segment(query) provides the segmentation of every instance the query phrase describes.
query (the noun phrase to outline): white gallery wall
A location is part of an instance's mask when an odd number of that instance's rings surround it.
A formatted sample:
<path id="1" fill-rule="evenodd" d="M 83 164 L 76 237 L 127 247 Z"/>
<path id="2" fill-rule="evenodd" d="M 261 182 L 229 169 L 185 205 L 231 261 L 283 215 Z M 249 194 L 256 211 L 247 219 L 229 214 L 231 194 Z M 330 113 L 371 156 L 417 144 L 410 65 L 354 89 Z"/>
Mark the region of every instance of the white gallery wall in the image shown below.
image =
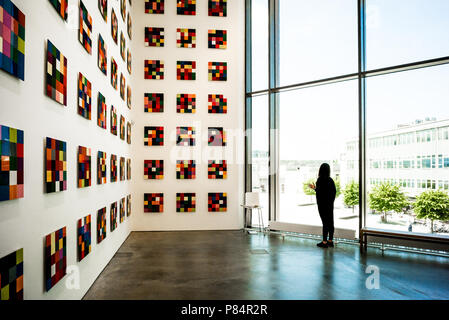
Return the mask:
<path id="1" fill-rule="evenodd" d="M 48 0 L 11 0 L 26 15 L 25 68 L 25 81 L 19 80 L 0 69 L 0 125 L 24 130 L 24 198 L 0 202 L 0 258 L 22 248 L 24 253 L 24 299 L 81 299 L 100 273 L 132 231 L 183 230 L 215 230 L 238 229 L 243 226 L 243 211 L 240 206 L 243 200 L 244 182 L 244 0 L 227 0 L 227 17 L 208 17 L 208 0 L 197 0 L 195 16 L 176 15 L 176 0 L 165 0 L 165 13 L 161 15 L 145 14 L 144 6 L 145 0 L 126 1 L 127 10 L 132 16 L 132 42 L 128 37 L 126 25 L 120 14 L 120 0 L 108 0 L 108 17 L 105 23 L 98 7 L 98 0 L 83 0 L 84 4 L 92 18 L 92 54 L 88 54 L 78 39 L 79 13 L 79 0 L 69 0 L 69 16 L 67 22 L 62 19 Z M 67 227 L 67 274 L 47 292 L 44 283 L 44 247 L 45 236 L 63 227 Z M 44 150 L 46 137 L 67 142 L 67 191 L 44 193 Z M 46 53 L 47 39 L 68 59 L 67 107 L 60 104 L 45 95 Z M 77 254 L 77 220 L 91 214 L 91 252 L 79 263 Z M 78 115 L 78 75 L 80 71 L 92 84 L 92 98 L 91 121 Z M 79 146 L 91 148 L 91 187 L 77 188 L 77 158 Z M 110 105 L 116 107 L 119 127 L 121 114 L 132 124 L 132 145 L 110 133 Z M 132 195 L 132 214 L 121 223 L 117 212 L 117 228 L 111 233 L 110 220 L 111 203 L 117 202 L 128 195 Z M 117 155 L 118 172 L 120 157 L 131 158 L 133 179 L 121 181 L 119 171 L 117 182 L 111 182 L 110 163 L 111 154 Z M 144 147 L 144 125 L 165 127 L 164 147 Z M 165 47 L 144 47 L 144 27 L 165 27 Z M 144 62 L 146 60 L 165 60 L 165 80 L 144 80 Z M 196 114 L 176 114 L 176 97 L 178 93 L 196 93 Z M 196 128 L 196 145 L 192 147 L 177 147 L 175 134 L 176 126 L 192 126 Z M 164 192 L 164 210 L 161 214 L 144 212 L 143 194 Z M 176 64 L 178 60 L 196 60 L 196 81 L 176 80 Z M 164 178 L 160 180 L 144 180 L 144 160 L 165 160 Z M 196 48 L 176 48 L 176 28 L 196 28 Z M 144 93 L 164 93 L 164 113 L 144 113 Z M 176 180 L 176 160 L 196 160 L 196 180 Z M 176 213 L 176 192 L 196 193 L 196 212 Z M 208 49 L 207 38 L 208 29 L 227 29 L 227 49 Z M 208 180 L 208 160 L 226 160 L 228 164 L 227 180 Z M 227 145 L 223 147 L 211 147 L 207 145 L 207 127 L 223 127 L 227 136 Z M 227 62 L 227 81 L 208 81 L 208 61 Z M 208 212 L 208 192 L 227 193 L 227 212 Z M 223 94 L 227 100 L 227 114 L 208 114 L 208 94 Z M 97 126 L 97 100 L 99 91 L 106 97 L 107 113 L 107 131 Z M 107 152 L 107 184 L 97 185 L 97 151 Z M 97 211 L 106 206 L 107 237 L 97 245 Z M 101 33 L 107 47 L 107 76 L 98 69 L 98 37 Z M 120 30 L 125 35 L 127 48 L 132 50 L 132 75 L 128 73 L 126 63 L 120 56 Z M 132 86 L 132 109 L 120 97 L 120 73 L 126 77 L 126 84 Z M 118 63 L 118 91 L 111 86 L 111 56 Z M 118 45 L 113 40 L 111 34 L 111 11 L 112 7 L 118 19 Z"/>
<path id="2" fill-rule="evenodd" d="M 133 230 L 141 231 L 156 230 L 214 230 L 237 229 L 243 227 L 243 212 L 240 206 L 242 202 L 244 174 L 244 147 L 243 143 L 244 113 L 244 16 L 245 7 L 243 0 L 227 0 L 227 17 L 208 16 L 208 0 L 196 0 L 196 15 L 177 15 L 176 0 L 165 0 L 164 14 L 146 14 L 144 8 L 144 0 L 133 1 L 134 31 L 134 106 L 133 113 L 135 121 L 132 146 L 133 162 Z M 144 113 L 144 93 L 164 93 L 164 113 Z M 164 126 L 164 146 L 144 146 L 144 126 Z M 164 160 L 164 178 L 159 180 L 144 180 L 144 160 Z M 176 130 L 178 126 L 194 127 L 196 131 L 196 142 L 194 147 L 176 146 Z M 227 180 L 208 180 L 208 160 L 226 160 L 228 164 Z M 144 79 L 144 60 L 160 60 L 164 62 L 164 80 Z M 144 212 L 144 193 L 164 193 L 164 208 L 162 213 Z M 196 160 L 196 178 L 187 180 L 176 179 L 176 160 Z M 176 95 L 183 94 L 196 94 L 196 112 L 192 114 L 176 113 Z M 176 212 L 176 193 L 196 193 L 196 212 Z M 196 29 L 196 48 L 178 48 L 176 42 L 177 28 Z M 208 212 L 208 192 L 215 193 L 227 193 L 228 208 L 226 212 Z M 164 47 L 145 46 L 145 27 L 164 27 Z M 176 61 L 196 61 L 196 80 L 177 80 Z M 226 114 L 208 114 L 208 94 L 223 94 L 227 101 L 228 109 Z M 227 30 L 227 49 L 208 49 L 208 33 L 209 29 Z M 227 81 L 208 81 L 208 62 L 227 62 Z M 208 127 L 223 127 L 227 136 L 227 145 L 223 147 L 208 146 Z"/>
<path id="3" fill-rule="evenodd" d="M 114 43 L 111 36 L 111 7 L 118 17 L 119 31 L 123 30 L 128 46 L 129 42 L 126 30 L 126 25 L 120 16 L 120 0 L 109 0 L 107 24 L 101 17 L 97 0 L 86 0 L 82 1 L 93 19 L 92 52 L 90 56 L 78 40 L 79 0 L 69 0 L 69 15 L 67 23 L 61 18 L 48 0 L 13 0 L 13 3 L 26 15 L 25 81 L 19 80 L 0 69 L 0 125 L 24 130 L 24 198 L 0 202 L 0 258 L 20 248 L 24 248 L 24 299 L 81 299 L 85 293 L 130 233 L 132 215 L 120 223 L 114 232 L 110 232 L 110 203 L 117 201 L 131 193 L 131 180 L 110 182 L 110 153 L 119 157 L 131 158 L 130 145 L 110 132 L 110 104 L 116 106 L 118 117 L 123 114 L 126 120 L 132 120 L 132 114 L 120 96 L 119 91 L 112 88 L 110 78 L 110 56 L 114 57 L 118 65 L 118 76 L 122 71 L 129 83 L 130 77 L 120 54 L 119 44 Z M 54 286 L 49 292 L 45 292 L 44 279 L 44 237 L 63 227 L 67 227 L 67 275 Z M 67 191 L 53 193 L 44 193 L 44 143 L 46 136 L 67 142 Z M 46 42 L 48 38 L 68 59 L 67 106 L 63 106 L 45 95 Z M 92 219 L 92 251 L 81 261 L 77 262 L 77 220 L 89 214 Z M 77 114 L 77 97 L 78 71 L 82 73 L 92 84 L 92 106 L 91 121 Z M 77 160 L 78 146 L 91 147 L 92 185 L 86 188 L 77 188 Z M 97 45 L 99 32 L 107 43 L 108 63 L 107 77 L 97 67 Z M 97 246 L 96 226 L 97 210 L 107 207 L 107 237 Z M 97 99 L 99 89 L 106 98 L 107 110 L 107 131 L 97 126 Z M 107 184 L 97 185 L 97 154 L 99 150 L 107 153 Z M 75 281 L 79 273 L 79 289 Z"/>

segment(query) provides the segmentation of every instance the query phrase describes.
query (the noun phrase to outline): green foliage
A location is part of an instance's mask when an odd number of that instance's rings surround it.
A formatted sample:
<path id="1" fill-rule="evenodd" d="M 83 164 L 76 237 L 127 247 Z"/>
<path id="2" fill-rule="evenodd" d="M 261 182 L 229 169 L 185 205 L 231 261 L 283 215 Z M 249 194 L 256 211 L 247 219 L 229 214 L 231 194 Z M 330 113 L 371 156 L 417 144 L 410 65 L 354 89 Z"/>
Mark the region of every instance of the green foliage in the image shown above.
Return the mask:
<path id="1" fill-rule="evenodd" d="M 441 190 L 430 190 L 422 193 L 418 196 L 414 204 L 414 211 L 419 219 L 430 219 L 433 226 L 433 220 L 440 220 L 442 221 L 449 220 L 449 195 L 445 192 Z"/>
<path id="2" fill-rule="evenodd" d="M 409 203 L 405 195 L 401 190 L 401 186 L 388 183 L 383 183 L 373 188 L 373 189 L 369 194 L 369 205 L 373 211 L 374 210 L 383 214 L 383 220 L 386 221 L 386 216 L 389 211 L 402 212 L 403 209 L 409 205 Z"/>
<path id="3" fill-rule="evenodd" d="M 316 194 L 315 190 L 309 187 L 310 184 L 316 184 L 316 180 L 315 178 L 311 178 L 309 179 L 303 183 L 303 191 L 305 195 L 310 195 L 312 196 Z"/>
<path id="4" fill-rule="evenodd" d="M 346 206 L 351 207 L 353 208 L 359 204 L 359 185 L 356 181 L 352 181 L 346 185 L 344 190 L 343 192 L 344 198 L 344 202 Z"/>
<path id="5" fill-rule="evenodd" d="M 341 185 L 339 177 L 337 177 L 334 182 L 335 183 L 336 191 L 336 198 L 338 198 L 341 194 Z"/>

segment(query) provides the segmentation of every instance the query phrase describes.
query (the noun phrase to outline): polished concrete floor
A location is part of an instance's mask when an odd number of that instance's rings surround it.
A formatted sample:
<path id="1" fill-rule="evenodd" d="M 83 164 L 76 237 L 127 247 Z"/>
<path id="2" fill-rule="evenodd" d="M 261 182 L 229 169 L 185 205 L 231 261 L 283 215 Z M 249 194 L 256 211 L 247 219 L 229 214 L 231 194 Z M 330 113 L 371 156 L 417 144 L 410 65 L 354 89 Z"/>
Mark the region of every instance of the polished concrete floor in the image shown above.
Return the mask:
<path id="1" fill-rule="evenodd" d="M 240 231 L 200 231 L 196 232 L 133 232 L 85 295 L 84 299 L 449 299 L 449 258 L 410 253 L 387 251 L 383 254 L 378 249 L 370 248 L 367 254 L 361 254 L 358 246 L 340 243 L 334 248 L 322 249 L 315 246 L 317 241 L 292 237 L 282 237 L 275 235 L 248 235 Z M 367 289 L 366 280 L 372 273 L 366 274 L 368 265 L 373 270 L 379 270 L 379 289 Z"/>

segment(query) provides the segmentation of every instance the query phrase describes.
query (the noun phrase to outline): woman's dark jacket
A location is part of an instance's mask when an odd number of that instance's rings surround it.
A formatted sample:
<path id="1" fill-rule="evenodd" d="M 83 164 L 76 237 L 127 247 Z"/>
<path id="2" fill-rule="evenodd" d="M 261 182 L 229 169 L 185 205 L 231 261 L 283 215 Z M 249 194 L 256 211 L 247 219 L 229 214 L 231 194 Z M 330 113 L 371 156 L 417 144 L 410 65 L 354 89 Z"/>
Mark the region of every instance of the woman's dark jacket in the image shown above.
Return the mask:
<path id="1" fill-rule="evenodd" d="M 316 183 L 316 198 L 319 211 L 320 215 L 328 213 L 333 211 L 335 196 L 336 198 L 336 189 L 335 184 L 332 178 L 328 177 L 319 177 Z"/>

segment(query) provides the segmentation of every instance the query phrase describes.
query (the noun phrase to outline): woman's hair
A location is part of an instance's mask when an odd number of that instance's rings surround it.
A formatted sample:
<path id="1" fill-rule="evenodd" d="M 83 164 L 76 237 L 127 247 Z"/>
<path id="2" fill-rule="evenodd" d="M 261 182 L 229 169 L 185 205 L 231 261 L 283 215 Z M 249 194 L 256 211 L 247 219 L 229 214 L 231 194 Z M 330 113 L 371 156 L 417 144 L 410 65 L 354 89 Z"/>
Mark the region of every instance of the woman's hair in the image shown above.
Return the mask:
<path id="1" fill-rule="evenodd" d="M 330 177 L 330 167 L 328 163 L 324 163 L 320 165 L 318 176 L 323 178 Z"/>

